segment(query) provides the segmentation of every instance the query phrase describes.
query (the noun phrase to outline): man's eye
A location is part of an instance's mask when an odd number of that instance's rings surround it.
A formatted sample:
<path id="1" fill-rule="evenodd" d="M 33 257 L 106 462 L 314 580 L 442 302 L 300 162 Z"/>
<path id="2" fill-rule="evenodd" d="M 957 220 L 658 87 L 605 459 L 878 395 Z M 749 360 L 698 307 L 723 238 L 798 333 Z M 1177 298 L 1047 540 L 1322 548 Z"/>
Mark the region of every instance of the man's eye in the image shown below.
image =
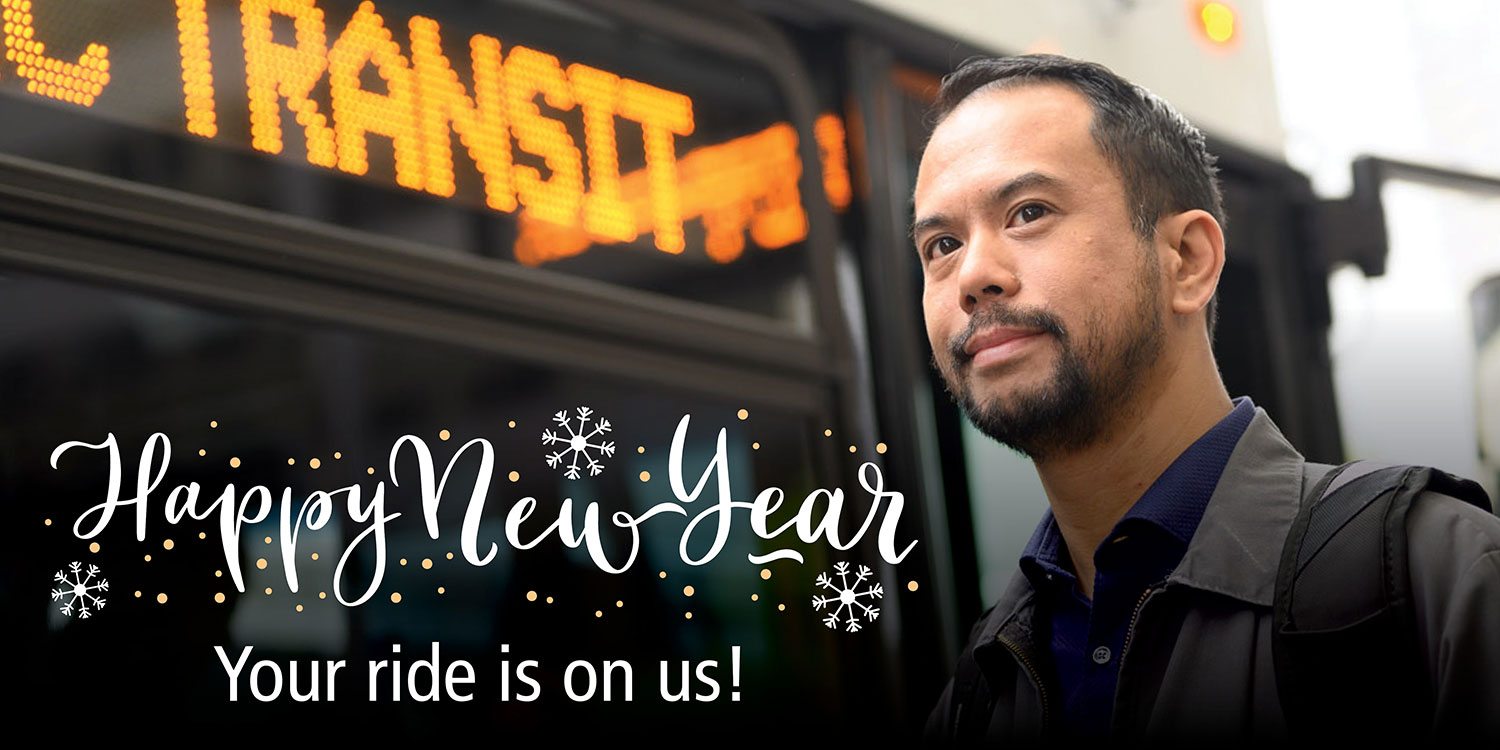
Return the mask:
<path id="1" fill-rule="evenodd" d="M 1022 206 L 1016 215 L 1016 219 L 1022 224 L 1027 224 L 1035 221 L 1043 217 L 1048 213 L 1048 209 L 1044 205 L 1033 203 Z"/>
<path id="2" fill-rule="evenodd" d="M 952 237 L 945 236 L 934 239 L 927 244 L 926 256 L 930 258 L 942 256 L 949 254 L 955 251 L 960 247 L 960 243 Z"/>

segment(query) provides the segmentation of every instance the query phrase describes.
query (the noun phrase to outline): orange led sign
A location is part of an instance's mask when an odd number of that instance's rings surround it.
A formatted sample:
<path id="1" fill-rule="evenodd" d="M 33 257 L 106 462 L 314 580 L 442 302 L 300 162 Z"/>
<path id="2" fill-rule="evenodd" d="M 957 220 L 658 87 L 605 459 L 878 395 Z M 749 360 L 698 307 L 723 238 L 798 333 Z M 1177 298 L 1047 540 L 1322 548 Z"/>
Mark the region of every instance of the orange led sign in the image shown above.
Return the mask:
<path id="1" fill-rule="evenodd" d="M 678 184 L 683 197 L 678 216 L 683 220 L 700 217 L 705 229 L 706 254 L 718 263 L 729 263 L 743 254 L 745 231 L 763 248 L 778 248 L 804 239 L 807 229 L 798 187 L 802 166 L 797 154 L 797 133 L 788 123 L 778 123 L 760 132 L 721 144 L 693 149 L 678 161 Z M 522 213 L 520 235 L 516 243 L 516 260 L 531 266 L 584 252 L 591 244 L 605 240 L 586 226 L 550 222 L 528 210 Z M 838 117 L 826 114 L 818 119 L 815 129 L 822 159 L 824 190 L 833 209 L 846 209 L 851 197 L 845 156 L 843 126 Z M 619 182 L 626 199 L 629 233 L 613 239 L 628 241 L 654 227 L 648 170 L 626 174 Z"/>
<path id="2" fill-rule="evenodd" d="M 31 0 L 0 0 L 7 61 L 14 63 L 17 74 L 27 80 L 26 90 L 31 93 L 90 108 L 110 81 L 108 51 L 105 45 L 90 43 L 75 64 L 45 56 L 45 43 L 36 37 Z"/>
<path id="3" fill-rule="evenodd" d="M 805 239 L 808 224 L 798 187 L 802 171 L 797 131 L 785 121 L 724 142 L 678 151 L 678 140 L 695 133 L 694 103 L 690 96 L 579 63 L 567 64 L 551 53 L 477 33 L 467 39 L 467 81 L 461 78 L 448 53 L 454 46 L 436 20 L 418 14 L 395 24 L 366 0 L 340 28 L 333 27 L 316 0 L 175 0 L 184 128 L 204 139 L 226 139 L 225 117 L 245 117 L 251 149 L 280 155 L 290 140 L 309 164 L 369 178 L 373 147 L 399 187 L 450 199 L 458 193 L 454 160 L 465 156 L 482 183 L 484 205 L 495 211 L 518 214 L 517 261 L 533 265 L 580 254 L 595 244 L 630 243 L 649 234 L 660 252 L 681 255 L 688 246 L 685 222 L 700 221 L 705 255 L 723 264 L 742 256 L 748 237 L 761 248 L 776 249 Z M 29 93 L 91 108 L 110 83 L 110 40 L 93 40 L 74 63 L 53 57 L 34 24 L 32 5 L 62 0 L 2 0 L 6 56 Z M 834 209 L 844 209 L 851 199 L 842 121 L 824 114 L 814 128 L 824 191 Z M 211 33 L 210 10 L 232 12 L 236 6 L 240 37 L 232 54 Z M 243 61 L 244 94 L 227 83 Z M 640 168 L 621 169 L 622 148 L 635 155 Z M 223 96 L 245 97 L 243 110 Z"/>

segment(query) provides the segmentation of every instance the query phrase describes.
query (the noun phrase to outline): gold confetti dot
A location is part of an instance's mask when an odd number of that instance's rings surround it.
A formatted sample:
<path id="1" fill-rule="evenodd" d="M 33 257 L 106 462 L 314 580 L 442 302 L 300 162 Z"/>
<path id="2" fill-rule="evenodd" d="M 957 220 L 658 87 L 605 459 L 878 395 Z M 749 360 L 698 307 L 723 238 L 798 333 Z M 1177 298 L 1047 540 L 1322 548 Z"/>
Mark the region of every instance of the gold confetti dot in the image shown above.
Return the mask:
<path id="1" fill-rule="evenodd" d="M 407 560 L 406 558 L 402 558 L 399 560 L 399 564 L 403 566 L 407 565 Z"/>
<path id="2" fill-rule="evenodd" d="M 454 555 L 452 552 L 448 552 L 447 554 L 446 552 L 446 558 L 450 560 L 454 559 Z"/>
<path id="3" fill-rule="evenodd" d="M 650 477 L 650 473 L 647 471 L 641 471 L 639 477 L 641 482 L 645 482 L 649 481 Z"/>
<path id="4" fill-rule="evenodd" d="M 690 612 L 685 612 L 685 619 L 692 619 L 693 614 L 689 611 Z"/>
<path id="5" fill-rule="evenodd" d="M 198 537 L 201 540 L 206 539 L 206 533 L 204 532 L 199 532 Z"/>
<path id="6" fill-rule="evenodd" d="M 221 592 L 214 594 L 214 599 L 216 603 L 223 603 L 226 599 L 225 595 Z"/>
<path id="7" fill-rule="evenodd" d="M 202 449 L 201 448 L 198 452 L 199 457 L 206 456 L 206 450 Z"/>
<path id="8" fill-rule="evenodd" d="M 425 569 L 431 569 L 433 564 L 432 560 L 429 558 L 424 558 L 422 562 L 422 567 Z"/>
<path id="9" fill-rule="evenodd" d="M 241 460 L 237 457 L 232 457 L 229 462 L 229 465 L 233 468 L 238 468 L 241 464 Z"/>
<path id="10" fill-rule="evenodd" d="M 691 585 L 683 587 L 683 595 L 690 597 L 694 595 L 694 589 Z"/>
<path id="11" fill-rule="evenodd" d="M 596 610 L 595 614 L 596 618 L 601 618 L 602 616 L 602 610 Z"/>
<path id="12" fill-rule="evenodd" d="M 295 608 L 297 612 L 302 612 L 303 610 L 303 605 L 299 604 Z"/>
<path id="13" fill-rule="evenodd" d="M 516 426 L 516 421 L 512 420 L 508 422 L 508 427 L 513 428 Z"/>
<path id="14" fill-rule="evenodd" d="M 880 454 L 884 454 L 887 452 L 888 448 L 886 444 L 882 442 L 876 444 L 876 452 Z"/>
<path id="15" fill-rule="evenodd" d="M 271 595 L 273 591 L 271 587 L 266 587 L 264 591 L 266 595 Z"/>
<path id="16" fill-rule="evenodd" d="M 437 593 L 441 595 L 445 593 L 445 588 L 441 586 L 440 585 L 437 589 Z"/>
<path id="17" fill-rule="evenodd" d="M 914 592 L 918 590 L 919 586 L 918 582 L 912 579 L 907 586 L 908 590 Z"/>
<path id="18" fill-rule="evenodd" d="M 52 522 L 50 518 L 44 520 L 44 526 L 48 526 L 52 525 Z"/>
<path id="19" fill-rule="evenodd" d="M 266 568 L 268 563 L 265 558 L 259 558 L 256 562 L 257 568 L 262 570 Z"/>
<path id="20" fill-rule="evenodd" d="M 758 601 L 758 594 L 752 594 L 750 598 L 751 598 L 752 601 Z"/>
<path id="21" fill-rule="evenodd" d="M 450 437 L 450 433 L 447 429 L 440 430 L 439 436 L 440 440 L 447 441 Z"/>
<path id="22" fill-rule="evenodd" d="M 157 597 L 158 603 L 164 604 L 168 599 L 167 594 L 163 593 L 159 593 Z"/>
<path id="23" fill-rule="evenodd" d="M 760 442 L 753 442 L 752 445 L 752 449 L 755 450 L 759 450 L 760 446 Z"/>
<path id="24" fill-rule="evenodd" d="M 287 463 L 290 467 L 290 465 L 295 465 L 295 458 L 290 457 L 287 459 Z"/>
<path id="25" fill-rule="evenodd" d="M 210 422 L 210 427 L 212 428 L 216 428 L 218 424 L 216 420 Z"/>
<path id="26" fill-rule="evenodd" d="M 163 541 L 163 548 L 167 550 L 171 550 L 176 545 L 172 539 L 168 538 Z"/>
<path id="27" fill-rule="evenodd" d="M 142 596 L 142 592 L 140 590 L 135 590 L 134 595 L 136 598 L 140 598 Z"/>
<path id="28" fill-rule="evenodd" d="M 319 592 L 318 596 L 320 600 L 321 599 L 326 599 L 326 592 Z"/>
<path id="29" fill-rule="evenodd" d="M 851 454 L 856 452 L 857 449 L 855 445 L 850 445 L 849 447 L 849 451 Z"/>
<path id="30" fill-rule="evenodd" d="M 772 577 L 772 572 L 767 568 L 763 568 L 760 572 L 760 577 L 764 580 L 768 580 Z"/>
<path id="31" fill-rule="evenodd" d="M 319 559 L 319 554 L 315 552 L 311 554 L 311 559 L 315 561 Z"/>
<path id="32" fill-rule="evenodd" d="M 272 542 L 272 537 L 268 536 L 264 538 L 264 542 L 267 544 L 271 544 Z"/>
<path id="33" fill-rule="evenodd" d="M 528 601 L 536 601 L 538 597 L 537 591 L 527 591 L 526 597 Z"/>
<path id="34" fill-rule="evenodd" d="M 547 604 L 550 604 L 554 602 L 554 598 L 552 596 L 548 596 L 545 600 Z"/>
<path id="35" fill-rule="evenodd" d="M 151 559 L 151 555 L 147 554 L 143 557 L 145 562 L 150 562 L 152 558 Z"/>
<path id="36" fill-rule="evenodd" d="M 664 579 L 667 577 L 667 573 L 665 571 L 661 571 L 660 573 L 659 571 L 659 578 Z"/>
<path id="37" fill-rule="evenodd" d="M 623 601 L 621 600 L 617 600 L 616 603 L 616 607 L 618 608 L 622 608 L 623 606 Z"/>
<path id="38" fill-rule="evenodd" d="M 824 435 L 828 437 L 831 437 L 832 433 L 831 429 L 825 429 Z"/>
<path id="39" fill-rule="evenodd" d="M 399 603 L 402 599 L 402 595 L 398 592 L 393 592 L 390 597 L 391 603 Z"/>
<path id="40" fill-rule="evenodd" d="M 742 408 L 738 410 L 737 415 L 738 419 L 742 420 L 742 421 L 747 419 L 749 414 L 748 410 Z"/>
<path id="41" fill-rule="evenodd" d="M 313 469 L 318 469 L 321 465 L 320 459 L 316 458 L 312 458 L 309 462 L 309 466 Z"/>
<path id="42" fill-rule="evenodd" d="M 508 477 L 511 482 L 515 482 L 518 481 L 520 476 L 518 471 L 513 470 L 509 472 Z"/>
<path id="43" fill-rule="evenodd" d="M 96 553 L 100 551 L 100 546 L 98 542 L 94 542 L 89 545 L 89 549 L 91 553 Z"/>
<path id="44" fill-rule="evenodd" d="M 785 608 L 785 604 L 778 604 L 778 611 L 784 611 L 786 607 Z"/>
<path id="45" fill-rule="evenodd" d="M 222 570 L 216 570 L 214 574 L 216 578 L 217 577 L 222 577 Z"/>
<path id="46" fill-rule="evenodd" d="M 376 472 L 375 471 L 373 467 L 368 467 L 367 470 L 367 474 L 372 475 Z"/>
<path id="47" fill-rule="evenodd" d="M 645 450 L 644 446 L 638 446 L 637 449 L 638 454 L 642 454 L 646 451 Z"/>
<path id="48" fill-rule="evenodd" d="M 341 452 L 336 451 L 333 455 L 333 459 L 337 460 L 341 459 Z"/>

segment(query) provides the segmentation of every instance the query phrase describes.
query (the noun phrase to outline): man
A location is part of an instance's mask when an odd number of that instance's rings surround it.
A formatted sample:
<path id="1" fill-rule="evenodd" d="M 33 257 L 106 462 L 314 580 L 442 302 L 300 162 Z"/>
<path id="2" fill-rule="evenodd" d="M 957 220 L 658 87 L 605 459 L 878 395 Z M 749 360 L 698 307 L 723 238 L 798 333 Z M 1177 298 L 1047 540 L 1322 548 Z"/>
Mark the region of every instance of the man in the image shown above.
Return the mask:
<path id="1" fill-rule="evenodd" d="M 928 722 L 928 739 L 942 743 L 963 737 L 1029 741 L 1057 738 L 1272 741 L 1289 738 L 1272 651 L 1273 596 L 1282 549 L 1314 470 L 1248 398 L 1229 399 L 1213 357 L 1214 293 L 1225 261 L 1224 220 L 1213 160 L 1200 133 L 1165 102 L 1097 65 L 1048 55 L 969 61 L 944 80 L 915 189 L 913 238 L 924 272 L 924 310 L 934 360 L 954 397 L 977 428 L 1034 460 L 1050 505 L 1001 601 L 976 624 L 959 666 Z M 1406 517 L 1413 608 L 1422 666 L 1434 697 L 1432 725 L 1448 734 L 1481 732 L 1500 737 L 1500 518 L 1448 496 L 1425 491 Z"/>

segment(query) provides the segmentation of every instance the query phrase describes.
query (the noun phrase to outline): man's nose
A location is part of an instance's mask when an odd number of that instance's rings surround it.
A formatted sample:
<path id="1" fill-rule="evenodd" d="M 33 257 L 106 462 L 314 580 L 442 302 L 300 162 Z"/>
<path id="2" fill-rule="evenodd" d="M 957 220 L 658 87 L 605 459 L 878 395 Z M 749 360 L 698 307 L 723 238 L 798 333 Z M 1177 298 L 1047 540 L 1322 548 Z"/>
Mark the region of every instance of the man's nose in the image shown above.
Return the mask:
<path id="1" fill-rule="evenodd" d="M 967 314 L 971 314 L 983 303 L 1005 296 L 1014 297 L 1020 290 L 1020 282 L 1013 264 L 1014 258 L 1003 239 L 987 233 L 972 237 L 968 246 L 964 248 L 958 271 L 958 288 L 961 309 Z"/>

